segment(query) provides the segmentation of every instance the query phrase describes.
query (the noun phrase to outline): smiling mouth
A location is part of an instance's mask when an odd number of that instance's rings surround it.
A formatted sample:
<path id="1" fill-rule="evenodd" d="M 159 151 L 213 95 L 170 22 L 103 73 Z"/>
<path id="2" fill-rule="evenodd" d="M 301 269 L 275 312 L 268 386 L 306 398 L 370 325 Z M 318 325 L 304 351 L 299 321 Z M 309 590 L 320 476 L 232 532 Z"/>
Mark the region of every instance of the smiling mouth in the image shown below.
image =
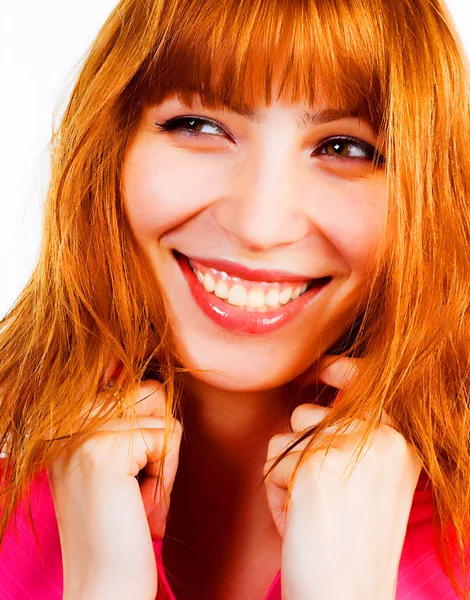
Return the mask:
<path id="1" fill-rule="evenodd" d="M 218 298 L 229 305 L 248 312 L 259 312 L 264 313 L 277 310 L 291 303 L 301 297 L 314 287 L 319 289 L 332 280 L 331 276 L 299 281 L 256 281 L 239 277 L 232 274 L 209 266 L 203 265 L 195 260 L 180 254 L 180 258 L 184 259 L 199 282 L 206 292 Z"/>
<path id="2" fill-rule="evenodd" d="M 229 260 L 214 258 L 190 258 L 173 249 L 173 254 L 185 280 L 192 298 L 206 316 L 219 327 L 240 335 L 257 335 L 273 333 L 289 323 L 306 310 L 310 310 L 332 280 L 331 276 L 311 279 L 284 271 L 254 270 Z"/>

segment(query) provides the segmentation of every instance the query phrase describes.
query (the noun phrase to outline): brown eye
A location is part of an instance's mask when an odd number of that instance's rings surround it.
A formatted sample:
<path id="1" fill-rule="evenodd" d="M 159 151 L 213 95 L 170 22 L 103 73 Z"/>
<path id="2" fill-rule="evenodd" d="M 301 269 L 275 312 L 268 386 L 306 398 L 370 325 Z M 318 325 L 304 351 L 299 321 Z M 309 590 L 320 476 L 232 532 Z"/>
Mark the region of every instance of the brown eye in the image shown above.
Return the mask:
<path id="1" fill-rule="evenodd" d="M 212 121 L 207 119 L 203 119 L 199 117 L 175 117 L 177 118 L 170 119 L 161 123 L 155 123 L 160 130 L 165 131 L 180 131 L 188 135 L 198 136 L 202 134 L 222 136 L 226 135 L 223 129 L 219 125 Z"/>
<path id="2" fill-rule="evenodd" d="M 317 154 L 325 156 L 329 156 L 341 159 L 357 159 L 373 161 L 378 163 L 382 163 L 386 160 L 379 154 L 375 148 L 368 144 L 354 138 L 344 137 L 337 137 L 335 138 L 331 138 L 323 142 L 316 151 Z"/>

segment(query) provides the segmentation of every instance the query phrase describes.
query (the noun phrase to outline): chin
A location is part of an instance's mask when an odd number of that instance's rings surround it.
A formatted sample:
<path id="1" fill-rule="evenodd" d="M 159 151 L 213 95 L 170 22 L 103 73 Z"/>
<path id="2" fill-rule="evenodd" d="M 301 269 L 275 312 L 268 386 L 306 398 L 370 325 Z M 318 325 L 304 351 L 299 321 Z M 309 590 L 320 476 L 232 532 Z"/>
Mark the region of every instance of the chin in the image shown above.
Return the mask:
<path id="1" fill-rule="evenodd" d="M 285 385 L 295 379 L 315 362 L 315 358 L 300 349 L 272 344 L 259 348 L 257 354 L 251 349 L 237 347 L 219 340 L 218 344 L 204 348 L 188 347 L 182 347 L 180 339 L 179 357 L 184 368 L 193 369 L 190 376 L 204 384 L 224 391 L 241 392 L 259 392 L 271 390 Z"/>
<path id="2" fill-rule="evenodd" d="M 191 372 L 191 376 L 208 386 L 227 392 L 242 392 L 247 393 L 268 391 L 279 387 L 285 384 L 289 381 L 278 377 L 266 377 L 266 373 L 249 373 L 234 369 L 233 370 L 202 372 Z"/>

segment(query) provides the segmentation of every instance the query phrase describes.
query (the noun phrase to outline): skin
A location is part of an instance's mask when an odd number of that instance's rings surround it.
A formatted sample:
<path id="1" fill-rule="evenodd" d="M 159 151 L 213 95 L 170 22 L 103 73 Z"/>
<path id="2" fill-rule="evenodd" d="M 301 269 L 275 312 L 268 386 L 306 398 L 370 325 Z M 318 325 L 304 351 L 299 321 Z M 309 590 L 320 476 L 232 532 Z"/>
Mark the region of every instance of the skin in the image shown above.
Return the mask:
<path id="1" fill-rule="evenodd" d="M 48 471 L 61 538 L 65 600 L 126 599 L 155 600 L 158 582 L 151 539 L 164 538 L 164 565 L 179 579 L 170 582 L 179 600 L 193 600 L 198 590 L 217 600 L 262 598 L 282 563 L 283 600 L 391 600 L 395 598 L 396 576 L 410 507 L 420 468 L 418 459 L 386 416 L 371 438 L 369 448 L 354 476 L 338 488 L 338 480 L 356 447 L 363 422 L 336 441 L 328 458 L 316 447 L 294 481 L 293 492 L 285 511 L 286 492 L 300 448 L 290 452 L 262 486 L 262 476 L 295 433 L 323 419 L 330 409 L 317 405 L 311 386 L 300 393 L 295 383 L 313 366 L 314 378 L 332 392 L 346 387 L 360 365 L 344 359 L 333 364 L 323 353 L 346 331 L 367 289 L 367 269 L 383 239 L 386 210 L 384 172 L 372 170 L 363 150 L 355 146 L 349 151 L 363 158 L 342 158 L 319 151 L 323 139 L 344 134 L 375 144 L 372 130 L 356 118 L 301 128 L 305 106 L 281 103 L 255 107 L 262 115 L 256 123 L 235 112 L 181 106 L 171 97 L 163 105 L 146 107 L 125 157 L 123 168 L 124 197 L 130 225 L 149 258 L 164 296 L 183 365 L 201 370 L 186 376 L 183 400 L 184 434 L 174 418 L 162 485 L 153 499 L 163 442 L 165 401 L 163 388 L 155 381 L 143 382 L 135 405 L 138 421 L 132 421 L 127 411 L 59 458 Z M 224 331 L 205 316 L 192 299 L 171 250 L 192 256 L 225 257 L 253 268 L 280 269 L 311 277 L 332 276 L 332 281 L 294 320 L 271 334 L 249 335 Z M 224 130 L 204 127 L 205 134 L 197 138 L 181 132 L 162 132 L 154 123 L 185 114 L 216 119 Z M 103 382 L 107 382 L 117 365 L 110 365 Z"/>
<path id="2" fill-rule="evenodd" d="M 315 397 L 296 397 L 291 382 L 318 360 L 325 350 L 344 333 L 366 290 L 366 271 L 382 239 L 386 211 L 384 169 L 373 172 L 364 149 L 354 144 L 343 158 L 319 145 L 327 138 L 346 134 L 374 146 L 377 140 L 370 126 L 360 119 L 346 118 L 314 126 L 302 123 L 306 105 L 280 102 L 254 107 L 263 117 L 256 123 L 233 111 L 203 108 L 195 97 L 193 106 L 182 106 L 176 97 L 168 97 L 161 105 L 146 107 L 124 161 L 123 178 L 126 209 L 132 229 L 149 258 L 164 295 L 184 366 L 208 371 L 187 376 L 184 403 L 186 443 L 182 447 L 179 470 L 172 495 L 170 529 L 164 562 L 185 582 L 223 597 L 262 597 L 280 566 L 281 542 L 263 492 L 259 485 L 269 441 L 276 433 L 291 432 L 290 417 L 294 407 Z M 225 257 L 253 268 L 281 269 L 311 277 L 333 276 L 329 288 L 293 322 L 270 334 L 254 336 L 225 331 L 208 319 L 194 302 L 172 253 L 172 248 L 192 257 Z M 186 115 L 216 120 L 221 127 L 205 123 L 198 138 L 183 130 L 163 132 L 155 124 L 168 119 Z M 185 598 L 185 591 L 172 582 L 179 597 Z M 193 500 L 188 509 L 188 492 Z M 258 573 L 255 581 L 250 572 Z"/>
<path id="3" fill-rule="evenodd" d="M 282 538 L 282 598 L 289 600 L 338 600 L 346 598 L 366 600 L 396 600 L 398 571 L 414 494 L 422 466 L 416 451 L 399 432 L 388 415 L 383 412 L 380 422 L 366 438 L 366 448 L 352 473 L 349 469 L 351 460 L 363 436 L 366 421 L 356 419 L 346 431 L 322 447 L 323 434 L 314 444 L 296 475 L 286 508 L 287 490 L 306 441 L 298 445 L 270 474 L 267 483 L 267 496 L 273 518 Z M 297 406 L 291 417 L 292 434 L 277 434 L 270 440 L 265 468 L 266 473 L 282 450 L 293 441 L 295 434 L 322 421 L 331 409 L 310 403 Z M 344 358 L 334 362 L 327 358 L 322 361 L 321 380 L 339 389 L 346 389 L 360 368 L 361 361 Z"/>
<path id="4" fill-rule="evenodd" d="M 180 355 L 185 366 L 210 372 L 195 375 L 190 385 L 196 396 L 220 404 L 214 394 L 224 393 L 224 405 L 231 397 L 238 404 L 237 393 L 254 393 L 260 402 L 304 371 L 344 332 L 364 293 L 366 269 L 381 238 L 386 209 L 383 169 L 372 173 L 370 160 L 311 154 L 323 139 L 337 135 L 350 135 L 373 145 L 376 139 L 370 127 L 358 119 L 347 119 L 316 126 L 301 126 L 306 106 L 281 103 L 256 107 L 262 114 L 262 123 L 254 123 L 234 111 L 203 109 L 197 102 L 191 107 L 182 106 L 175 98 L 169 98 L 161 105 L 146 108 L 124 161 L 123 178 L 126 207 L 131 227 L 150 260 L 167 301 L 167 307 L 178 341 Z M 280 269 L 310 277 L 332 275 L 333 281 L 312 306 L 290 324 L 273 333 L 257 336 L 229 333 L 208 320 L 190 296 L 186 283 L 171 253 L 174 248 L 188 256 L 225 257 L 253 268 Z M 154 123 L 181 115 L 194 115 L 215 119 L 224 127 L 227 134 L 208 125 L 197 139 L 184 132 L 161 132 Z M 355 146 L 349 155 L 365 155 Z M 259 403 L 253 398 L 247 404 Z"/>
<path id="5" fill-rule="evenodd" d="M 158 465 L 161 458 L 165 427 L 164 422 L 164 398 L 158 382 L 148 380 L 141 384 L 138 396 L 133 399 L 136 420 L 132 421 L 131 408 L 127 409 L 121 417 L 113 419 L 93 432 L 85 441 L 70 448 L 48 468 L 48 478 L 59 528 L 63 568 L 63 600 L 101 600 L 108 597 L 117 600 L 155 600 L 158 584 L 152 540 L 163 537 L 167 506 L 178 464 L 178 454 L 181 436 L 181 426 L 174 418 L 170 424 L 172 434 L 165 463 L 164 486 L 156 488 Z M 94 412 L 106 398 L 104 392 L 98 396 Z M 141 470 L 146 476 L 139 486 L 136 476 Z M 113 371 L 109 371 L 105 375 L 106 382 Z M 154 504 L 154 491 L 158 499 Z"/>

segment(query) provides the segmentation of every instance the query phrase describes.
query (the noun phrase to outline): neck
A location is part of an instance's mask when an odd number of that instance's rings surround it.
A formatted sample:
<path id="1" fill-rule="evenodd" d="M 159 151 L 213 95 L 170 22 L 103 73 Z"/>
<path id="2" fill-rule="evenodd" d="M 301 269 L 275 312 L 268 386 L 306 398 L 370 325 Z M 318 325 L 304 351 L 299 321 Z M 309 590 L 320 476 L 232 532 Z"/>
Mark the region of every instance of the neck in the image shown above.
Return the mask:
<path id="1" fill-rule="evenodd" d="M 263 392 L 230 392 L 212 388 L 193 378 L 187 377 L 182 398 L 183 434 L 178 471 L 172 495 L 171 506 L 174 515 L 169 533 L 176 538 L 181 539 L 194 546 L 211 545 L 220 549 L 227 543 L 233 544 L 237 538 L 246 541 L 248 535 L 278 537 L 267 504 L 263 481 L 263 467 L 267 457 L 267 449 L 270 438 L 277 433 L 290 432 L 290 416 L 295 393 L 287 386 Z"/>
<path id="2" fill-rule="evenodd" d="M 182 400 L 183 432 L 179 465 L 172 494 L 166 546 L 166 559 L 174 566 L 180 559 L 185 564 L 197 565 L 196 571 L 213 570 L 213 556 L 222 565 L 248 553 L 256 563 L 257 557 L 278 569 L 281 542 L 268 507 L 263 477 L 263 470 L 269 441 L 274 434 L 291 432 L 290 415 L 297 405 L 316 400 L 313 393 L 299 394 L 299 389 L 291 384 L 263 392 L 233 392 L 212 388 L 191 376 L 187 376 Z"/>
<path id="3" fill-rule="evenodd" d="M 235 461 L 241 464 L 250 463 L 258 452 L 265 452 L 270 438 L 276 433 L 290 432 L 290 415 L 295 405 L 299 403 L 295 398 L 296 392 L 288 385 L 270 390 L 257 392 L 249 392 L 227 391 L 214 388 L 192 377 L 188 378 L 182 405 L 185 433 L 192 452 L 197 452 L 205 447 L 223 454 L 230 462 Z"/>
<path id="4" fill-rule="evenodd" d="M 281 541 L 269 509 L 263 479 L 263 467 L 267 457 L 267 449 L 270 438 L 277 433 L 290 432 L 290 417 L 296 392 L 287 386 L 263 392 L 231 392 L 213 388 L 189 375 L 185 382 L 182 401 L 183 435 L 178 469 L 171 497 L 170 513 L 165 537 L 164 558 L 166 565 L 183 580 L 206 593 L 210 590 L 214 597 L 222 585 L 233 578 L 234 565 L 248 565 L 264 578 L 262 588 L 266 587 L 280 567 Z"/>

